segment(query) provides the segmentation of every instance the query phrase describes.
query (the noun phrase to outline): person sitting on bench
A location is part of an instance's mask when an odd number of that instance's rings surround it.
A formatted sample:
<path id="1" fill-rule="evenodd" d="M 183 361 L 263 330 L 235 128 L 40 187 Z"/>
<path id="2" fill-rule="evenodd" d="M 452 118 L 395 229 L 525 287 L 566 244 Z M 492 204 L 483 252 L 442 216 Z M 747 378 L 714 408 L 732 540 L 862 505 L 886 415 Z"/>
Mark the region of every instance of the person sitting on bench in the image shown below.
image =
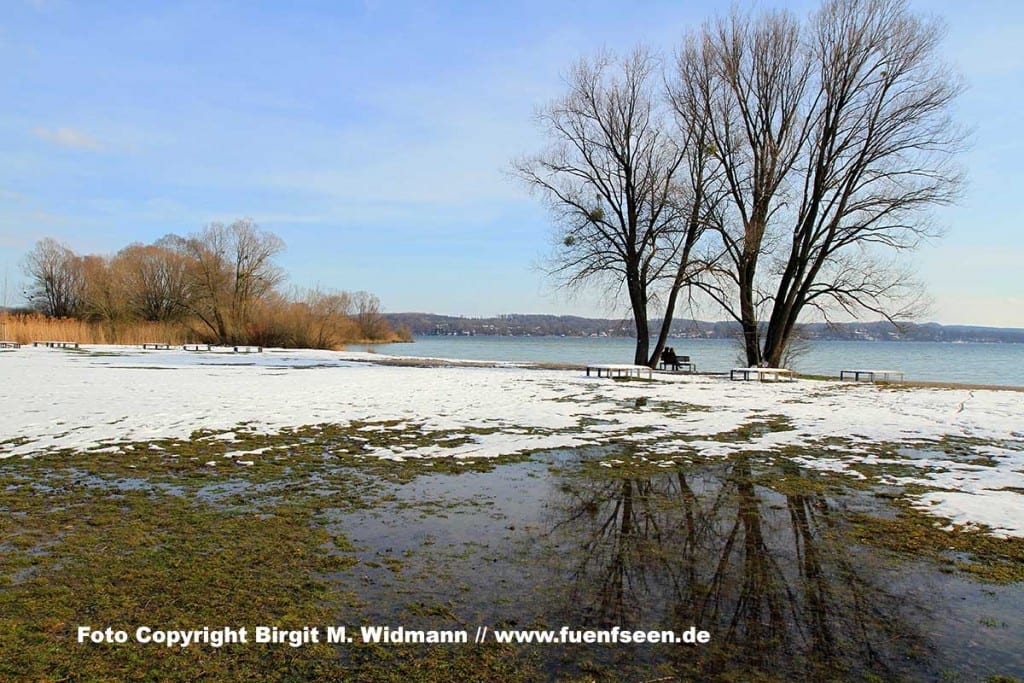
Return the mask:
<path id="1" fill-rule="evenodd" d="M 667 369 L 671 369 L 676 372 L 680 369 L 679 360 L 673 348 L 671 347 L 666 347 L 663 351 L 661 357 L 662 364 Z"/>

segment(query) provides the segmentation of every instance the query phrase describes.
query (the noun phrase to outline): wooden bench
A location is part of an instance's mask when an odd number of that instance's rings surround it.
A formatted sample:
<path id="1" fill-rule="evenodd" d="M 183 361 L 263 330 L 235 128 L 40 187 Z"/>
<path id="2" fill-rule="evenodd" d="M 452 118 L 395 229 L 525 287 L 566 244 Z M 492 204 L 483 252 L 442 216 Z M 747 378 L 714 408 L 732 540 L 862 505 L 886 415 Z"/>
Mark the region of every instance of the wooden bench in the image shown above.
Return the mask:
<path id="1" fill-rule="evenodd" d="M 603 371 L 607 377 L 620 376 L 624 376 L 628 377 L 634 375 L 641 377 L 642 373 L 646 373 L 649 380 L 652 378 L 652 370 L 650 367 L 638 365 L 612 364 L 592 364 L 586 366 L 586 375 L 589 377 L 592 370 L 596 371 L 598 377 L 602 376 Z"/>
<path id="2" fill-rule="evenodd" d="M 877 380 L 890 381 L 904 381 L 904 372 L 897 370 L 841 370 L 840 375 L 840 381 L 845 380 L 848 375 L 853 377 L 853 381 L 857 382 L 861 381 L 862 376 L 867 382 L 873 382 Z"/>
<path id="3" fill-rule="evenodd" d="M 145 350 L 149 349 L 156 350 L 167 350 L 171 349 L 170 344 L 160 343 L 142 343 L 142 349 Z"/>
<path id="4" fill-rule="evenodd" d="M 692 362 L 689 356 L 679 356 L 676 365 L 676 369 L 673 370 L 685 371 L 691 373 L 696 372 L 696 364 Z M 659 364 L 659 369 L 664 370 L 669 370 L 669 364 L 662 360 Z"/>
<path id="5" fill-rule="evenodd" d="M 182 348 L 186 351 L 202 351 L 224 353 L 263 353 L 263 347 L 259 346 L 234 345 L 224 346 L 214 346 L 210 344 L 185 344 Z"/>
<path id="6" fill-rule="evenodd" d="M 767 377 L 771 377 L 774 382 L 786 377 L 790 382 L 795 379 L 793 371 L 785 368 L 773 368 L 747 367 L 745 368 L 733 368 L 730 372 L 730 380 L 734 380 L 741 379 L 746 381 L 755 378 L 759 381 L 764 381 Z"/>
<path id="7" fill-rule="evenodd" d="M 233 346 L 232 348 L 234 353 L 262 353 L 264 349 L 260 346 Z"/>
<path id="8" fill-rule="evenodd" d="M 79 349 L 79 342 L 61 341 L 37 341 L 32 343 L 34 348 L 42 345 L 47 348 L 70 348 Z"/>
<path id="9" fill-rule="evenodd" d="M 0 348 L 17 349 L 21 347 L 20 343 L 12 341 L 0 341 Z"/>

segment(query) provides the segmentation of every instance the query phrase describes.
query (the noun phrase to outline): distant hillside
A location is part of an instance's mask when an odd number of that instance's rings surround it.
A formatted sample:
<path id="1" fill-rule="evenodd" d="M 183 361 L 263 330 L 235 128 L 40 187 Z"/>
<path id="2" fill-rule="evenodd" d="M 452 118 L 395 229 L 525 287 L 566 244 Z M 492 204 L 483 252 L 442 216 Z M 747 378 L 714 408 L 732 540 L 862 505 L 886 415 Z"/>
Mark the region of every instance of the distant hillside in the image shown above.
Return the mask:
<path id="1" fill-rule="evenodd" d="M 454 317 L 425 313 L 395 313 L 384 315 L 393 328 L 407 327 L 416 335 L 561 336 L 586 337 L 633 337 L 632 323 L 628 320 L 598 319 L 568 316 L 513 314 L 487 318 Z M 800 333 L 805 338 L 815 340 L 859 340 L 1024 343 L 1024 329 L 928 324 L 911 324 L 898 328 L 887 322 L 858 323 L 833 324 L 813 323 L 800 326 Z M 688 320 L 675 321 L 672 337 L 684 338 L 728 339 L 737 336 L 739 326 L 729 321 L 715 322 Z M 660 325 L 655 321 L 651 329 L 656 331 Z"/>

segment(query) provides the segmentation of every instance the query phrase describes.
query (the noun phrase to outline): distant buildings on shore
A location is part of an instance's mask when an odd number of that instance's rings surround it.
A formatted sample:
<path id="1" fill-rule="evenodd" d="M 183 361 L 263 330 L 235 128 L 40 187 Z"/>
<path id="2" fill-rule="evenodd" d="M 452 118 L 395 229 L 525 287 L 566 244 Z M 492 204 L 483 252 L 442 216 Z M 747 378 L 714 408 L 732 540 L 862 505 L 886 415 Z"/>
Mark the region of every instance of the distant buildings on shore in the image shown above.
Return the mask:
<path id="1" fill-rule="evenodd" d="M 425 313 L 396 313 L 384 315 L 392 327 L 407 326 L 414 335 L 441 336 L 519 336 L 524 337 L 547 336 L 583 337 L 631 337 L 635 334 L 629 321 L 565 316 L 522 314 L 505 314 L 487 318 L 456 317 Z M 925 324 L 910 324 L 897 327 L 890 323 L 882 321 L 832 324 L 813 323 L 800 326 L 800 337 L 809 340 L 919 341 L 1000 343 L 1024 343 L 1024 329 Z M 673 322 L 671 337 L 678 338 L 731 339 L 738 335 L 738 325 L 727 321 L 711 322 L 686 319 Z M 652 321 L 652 333 L 660 329 L 660 321 Z"/>

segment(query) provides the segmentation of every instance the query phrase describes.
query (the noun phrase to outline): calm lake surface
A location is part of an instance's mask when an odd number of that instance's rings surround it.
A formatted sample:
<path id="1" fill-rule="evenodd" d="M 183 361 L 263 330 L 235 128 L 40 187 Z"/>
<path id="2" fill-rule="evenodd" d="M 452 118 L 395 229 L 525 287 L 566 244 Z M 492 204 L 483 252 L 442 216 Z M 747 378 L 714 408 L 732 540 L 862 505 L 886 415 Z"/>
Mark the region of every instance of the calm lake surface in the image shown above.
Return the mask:
<path id="1" fill-rule="evenodd" d="M 964 383 L 1024 386 L 1024 344 L 1004 344 L 866 341 L 821 341 L 810 343 L 806 351 L 789 364 L 798 372 L 836 376 L 844 369 L 882 369 L 903 370 L 908 380 L 943 381 Z M 354 350 L 372 350 L 393 355 L 471 360 L 545 362 L 575 364 L 632 362 L 634 342 L 627 338 L 524 337 L 480 336 L 470 337 L 425 336 L 416 338 L 414 343 L 367 347 L 350 347 Z M 674 347 L 679 355 L 690 355 L 700 371 L 723 372 L 742 364 L 738 344 L 732 340 L 671 339 L 668 344 Z"/>

